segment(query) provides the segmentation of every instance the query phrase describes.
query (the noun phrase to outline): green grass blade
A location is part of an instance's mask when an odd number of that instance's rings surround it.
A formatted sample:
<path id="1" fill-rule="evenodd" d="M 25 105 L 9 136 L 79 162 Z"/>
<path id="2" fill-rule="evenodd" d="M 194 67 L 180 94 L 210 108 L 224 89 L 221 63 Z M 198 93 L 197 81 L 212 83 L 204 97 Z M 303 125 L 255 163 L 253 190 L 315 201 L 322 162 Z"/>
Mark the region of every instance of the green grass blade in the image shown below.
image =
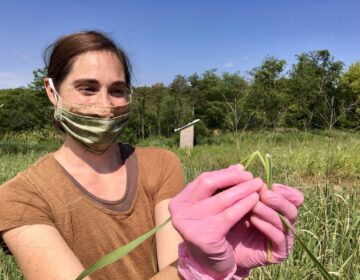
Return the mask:
<path id="1" fill-rule="evenodd" d="M 259 151 L 255 151 L 255 152 L 251 154 L 244 159 L 243 159 L 241 163 L 243 164 L 245 169 L 248 169 L 249 166 L 255 158 L 257 156 L 260 160 L 264 167 L 265 169 L 265 161 L 260 152 Z"/>
<path id="2" fill-rule="evenodd" d="M 279 214 L 279 216 L 282 221 L 293 234 L 296 239 L 300 243 L 303 248 L 307 253 L 317 267 L 319 271 L 326 280 L 333 280 L 333 279 L 323 266 L 311 252 L 296 233 L 295 232 L 290 224 L 287 220 L 283 215 Z"/>
<path id="3" fill-rule="evenodd" d="M 265 160 L 259 151 L 257 151 L 246 157 L 243 161 L 241 161 L 245 163 L 244 168 L 247 169 L 248 167 L 255 158 L 257 156 L 260 160 L 265 170 L 266 178 L 266 180 L 268 188 L 271 188 L 272 180 L 272 166 L 271 159 L 270 155 L 267 154 Z M 271 263 L 271 243 L 269 239 L 267 242 L 267 261 Z"/>
<path id="4" fill-rule="evenodd" d="M 257 157 L 257 152 L 255 152 L 251 154 L 244 159 L 243 160 L 241 163 L 244 165 L 245 170 L 248 169 L 249 166 L 254 159 L 256 155 Z"/>
<path id="5" fill-rule="evenodd" d="M 156 252 L 155 237 L 154 235 L 151 240 L 150 251 L 151 261 L 153 270 L 156 274 L 158 271 L 158 265 Z"/>
<path id="6" fill-rule="evenodd" d="M 266 168 L 266 164 L 264 159 L 260 152 L 258 151 L 255 152 L 258 157 L 259 158 L 261 162 L 264 167 L 265 168 Z"/>
<path id="7" fill-rule="evenodd" d="M 265 163 L 266 169 L 265 167 L 266 178 L 266 182 L 269 189 L 273 188 L 272 187 L 272 176 L 273 178 L 272 169 L 272 162 L 271 155 L 267 154 L 266 153 L 265 159 Z"/>
<path id="8" fill-rule="evenodd" d="M 272 164 L 271 157 L 268 153 L 267 155 L 266 153 L 265 160 L 263 160 L 264 164 L 266 179 L 266 183 L 268 188 L 271 189 L 272 183 Z M 270 240 L 267 240 L 267 261 L 270 262 L 271 262 L 271 244 Z"/>
<path id="9" fill-rule="evenodd" d="M 142 235 L 136 239 L 117 249 L 107 254 L 102 257 L 95 263 L 91 265 L 82 272 L 76 279 L 77 280 L 81 280 L 92 273 L 102 268 L 107 265 L 111 264 L 130 252 L 143 242 L 154 234 L 171 220 L 170 216 L 164 223 L 156 227 Z"/>
<path id="10" fill-rule="evenodd" d="M 270 264 L 271 260 L 271 244 L 270 240 L 267 240 L 267 260 Z"/>

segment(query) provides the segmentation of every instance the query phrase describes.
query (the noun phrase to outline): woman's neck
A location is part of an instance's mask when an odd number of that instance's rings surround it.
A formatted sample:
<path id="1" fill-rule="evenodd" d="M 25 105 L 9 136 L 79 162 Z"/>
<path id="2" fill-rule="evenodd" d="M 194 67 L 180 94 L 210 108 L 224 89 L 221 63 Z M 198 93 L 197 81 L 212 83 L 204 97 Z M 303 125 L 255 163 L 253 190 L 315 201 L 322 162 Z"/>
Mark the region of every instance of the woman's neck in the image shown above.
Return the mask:
<path id="1" fill-rule="evenodd" d="M 108 149 L 102 154 L 98 154 L 91 152 L 85 148 L 80 144 L 74 140 L 70 135 L 66 135 L 65 141 L 63 145 L 59 150 L 55 152 L 54 156 L 62 165 L 66 165 L 70 167 L 79 168 L 81 169 L 86 168 L 92 168 L 95 172 L 103 174 L 115 172 L 117 170 L 122 166 L 123 162 L 120 153 L 118 144 L 114 143 L 110 145 Z"/>

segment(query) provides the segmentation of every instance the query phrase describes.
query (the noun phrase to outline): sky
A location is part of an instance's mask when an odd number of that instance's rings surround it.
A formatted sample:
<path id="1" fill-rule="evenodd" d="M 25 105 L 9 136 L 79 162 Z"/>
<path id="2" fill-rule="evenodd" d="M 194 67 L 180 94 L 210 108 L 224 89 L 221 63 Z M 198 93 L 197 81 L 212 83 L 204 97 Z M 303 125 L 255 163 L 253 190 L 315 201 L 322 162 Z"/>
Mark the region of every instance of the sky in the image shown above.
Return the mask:
<path id="1" fill-rule="evenodd" d="M 87 30 L 100 30 L 108 33 L 124 48 L 130 59 L 133 69 L 133 82 L 134 86 L 151 85 L 161 81 L 167 86 L 178 74 L 188 76 L 195 73 L 201 74 L 208 70 L 216 68 L 219 75 L 225 72 L 238 72 L 245 77 L 252 68 L 259 66 L 267 55 L 286 60 L 288 69 L 296 60 L 296 55 L 304 52 L 323 49 L 328 49 L 335 59 L 343 61 L 347 67 L 360 59 L 360 32 L 360 0 L 304 0 L 300 1 L 288 0 L 172 0 L 147 1 L 143 0 L 104 0 L 100 1 L 66 0 L 0 0 L 0 88 L 11 88 L 28 85 L 33 79 L 32 71 L 44 67 L 42 55 L 46 47 L 60 37 L 70 33 Z"/>

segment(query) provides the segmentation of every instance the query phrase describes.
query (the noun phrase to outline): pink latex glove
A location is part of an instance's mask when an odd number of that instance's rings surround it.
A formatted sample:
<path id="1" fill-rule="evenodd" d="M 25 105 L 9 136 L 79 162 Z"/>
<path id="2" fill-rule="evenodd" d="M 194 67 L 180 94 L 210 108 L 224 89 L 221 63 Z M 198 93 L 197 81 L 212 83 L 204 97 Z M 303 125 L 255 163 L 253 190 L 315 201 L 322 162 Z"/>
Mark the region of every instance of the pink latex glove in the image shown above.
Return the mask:
<path id="1" fill-rule="evenodd" d="M 294 226 L 298 212 L 296 208 L 299 208 L 303 202 L 303 197 L 302 193 L 295 189 L 284 185 L 277 184 L 273 184 L 272 190 L 263 189 L 260 193 L 260 200 L 252 210 L 250 214 L 246 215 L 243 219 L 236 224 L 227 235 L 227 239 L 232 245 L 234 249 L 235 258 L 238 265 L 238 273 L 245 272 L 254 267 L 269 264 L 279 263 L 287 258 L 293 246 L 293 235 L 289 229 L 289 232 L 280 219 L 277 212 L 282 213 L 292 225 Z M 267 242 L 269 239 L 271 243 L 271 259 L 269 263 L 267 260 Z M 293 230 L 296 228 L 293 226 Z"/>
<path id="2" fill-rule="evenodd" d="M 181 274 L 187 279 L 225 279 L 236 271 L 236 264 L 233 249 L 225 237 L 229 230 L 250 211 L 255 206 L 259 199 L 258 193 L 264 185 L 263 181 L 260 178 L 254 179 L 251 173 L 243 170 L 243 166 L 239 165 L 235 165 L 228 168 L 211 172 L 207 172 L 202 174 L 186 186 L 184 190 L 171 200 L 169 207 L 173 225 L 183 238 L 186 246 L 186 253 L 180 246 L 180 257 L 184 256 L 189 258 L 189 262 L 200 268 L 206 275 L 201 276 L 201 272 L 196 276 L 190 274 L 189 270 Z M 214 195 L 216 191 L 228 187 L 232 187 Z"/>

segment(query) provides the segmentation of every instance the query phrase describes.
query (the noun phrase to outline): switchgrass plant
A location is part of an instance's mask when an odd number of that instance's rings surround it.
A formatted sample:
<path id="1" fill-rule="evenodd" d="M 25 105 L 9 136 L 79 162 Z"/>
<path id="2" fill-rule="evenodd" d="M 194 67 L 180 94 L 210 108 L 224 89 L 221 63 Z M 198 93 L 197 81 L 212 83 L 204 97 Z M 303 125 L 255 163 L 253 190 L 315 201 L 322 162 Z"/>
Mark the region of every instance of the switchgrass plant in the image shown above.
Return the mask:
<path id="1" fill-rule="evenodd" d="M 203 171 L 213 170 L 226 167 L 239 161 L 254 150 L 258 150 L 263 154 L 268 153 L 272 155 L 274 172 L 273 177 L 274 182 L 284 183 L 297 188 L 303 192 L 305 201 L 299 212 L 299 216 L 297 220 L 297 233 L 311 251 L 324 266 L 334 279 L 360 279 L 360 244 L 359 240 L 360 224 L 360 159 L 358 155 L 360 150 L 360 133 L 333 131 L 329 132 L 319 131 L 298 132 L 294 131 L 284 131 L 280 132 L 247 132 L 241 135 L 241 141 L 231 134 L 217 136 L 217 141 L 207 141 L 208 144 L 196 146 L 191 150 L 183 150 L 165 143 L 165 145 L 179 155 L 183 165 L 187 182 L 193 179 Z M 40 135 L 39 144 L 35 144 L 37 137 L 35 133 L 31 135 L 14 136 L 14 140 L 10 137 L 0 136 L 0 184 L 14 176 L 44 154 L 56 149 L 61 143 L 56 136 L 50 136 L 46 139 Z M 249 278 L 253 280 L 277 279 L 281 280 L 296 279 L 323 279 L 304 250 L 296 241 L 294 249 L 288 260 L 280 264 L 253 269 Z M 13 258 L 0 253 L 0 279 L 22 279 L 21 274 Z M 18 145 L 23 145 L 20 152 L 2 148 L 3 139 L 12 141 Z M 260 163 L 254 163 L 251 167 L 252 173 L 263 176 L 263 168 Z M 27 136 L 34 141 L 34 150 L 26 144 Z M 240 146 L 236 146 L 236 141 L 240 141 Z M 145 140 L 141 145 L 148 146 Z"/>
<path id="2" fill-rule="evenodd" d="M 313 262 L 315 266 L 321 274 L 326 280 L 331 280 L 333 279 L 321 263 L 320 263 L 307 246 L 296 233 L 294 228 L 288 221 L 285 216 L 278 212 L 279 217 L 284 225 L 285 225 L 287 230 L 291 232 Z M 248 169 L 253 160 L 257 157 L 261 162 L 264 168 L 267 187 L 270 189 L 272 188 L 273 179 L 272 178 L 272 163 L 271 156 L 267 153 L 264 158 L 258 150 L 250 155 L 243 161 L 245 169 Z M 268 239 L 267 244 L 267 261 L 271 263 L 271 243 Z"/>
<path id="3" fill-rule="evenodd" d="M 360 185 L 356 185 L 352 188 L 342 189 L 338 189 L 329 184 L 302 185 L 302 190 L 305 195 L 305 202 L 301 208 L 297 222 L 297 234 L 318 260 L 322 263 L 333 279 L 360 279 L 360 269 L 359 265 L 360 259 L 359 235 L 360 225 L 360 213 L 358 204 L 360 199 L 360 193 L 359 189 Z M 306 252 L 299 242 L 295 242 L 295 246 L 291 255 L 288 260 L 281 264 L 253 269 L 250 279 L 278 279 L 282 280 L 291 279 L 323 279 Z"/>
<path id="4" fill-rule="evenodd" d="M 283 183 L 296 187 L 304 193 L 305 201 L 301 208 L 297 222 L 297 234 L 313 254 L 323 265 L 334 279 L 360 279 L 360 241 L 358 235 L 360 228 L 360 206 L 360 157 L 356 156 L 360 148 L 360 133 L 330 132 L 312 132 L 252 133 L 247 133 L 243 139 L 241 155 L 249 151 L 249 147 L 256 148 L 264 153 L 271 153 L 274 159 L 274 181 Z M 293 253 L 286 262 L 278 265 L 262 267 L 253 270 L 249 279 L 324 279 L 321 275 L 300 243 L 296 241 Z M 200 147 L 190 152 L 184 151 L 180 153 L 185 164 L 185 170 L 189 180 L 193 179 L 195 175 L 202 171 L 225 167 L 238 160 L 234 151 L 234 146 L 224 145 L 209 145 Z M 261 175 L 262 164 L 251 168 L 256 174 Z M 200 168 L 196 163 L 201 161 L 203 164 Z M 198 151 L 203 148 L 208 153 Z M 195 166 L 195 171 L 191 170 L 191 166 Z"/>

